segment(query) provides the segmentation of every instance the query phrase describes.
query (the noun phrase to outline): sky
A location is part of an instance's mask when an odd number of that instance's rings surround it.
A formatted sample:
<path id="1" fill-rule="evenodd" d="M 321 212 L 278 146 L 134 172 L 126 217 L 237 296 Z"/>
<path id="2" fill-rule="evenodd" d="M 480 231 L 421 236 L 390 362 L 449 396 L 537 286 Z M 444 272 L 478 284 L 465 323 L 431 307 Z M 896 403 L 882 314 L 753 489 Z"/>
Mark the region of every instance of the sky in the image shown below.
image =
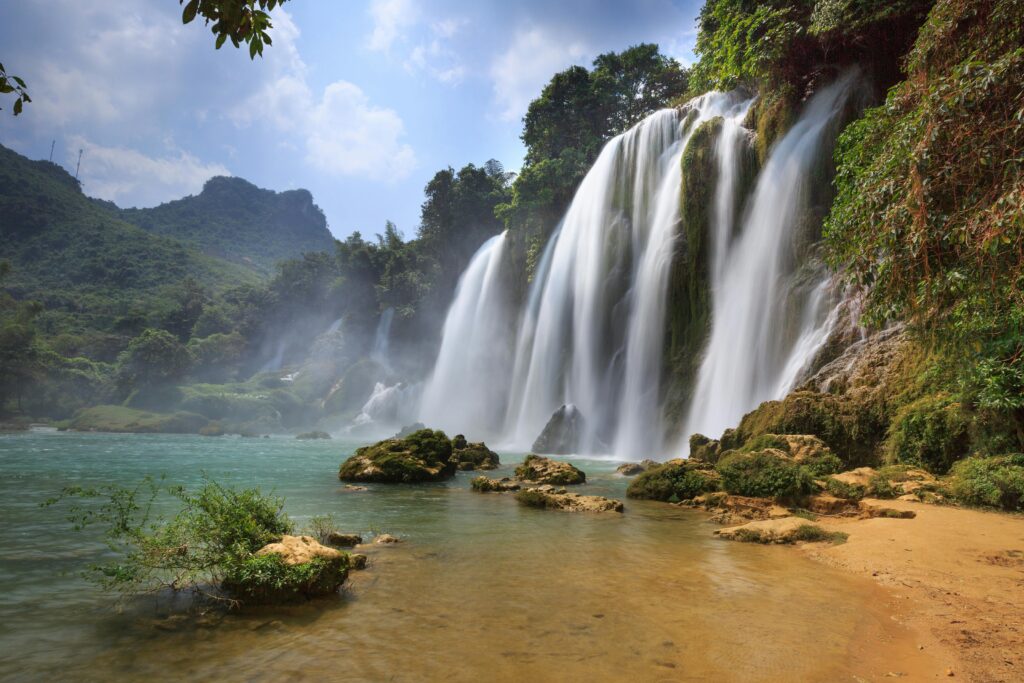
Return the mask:
<path id="1" fill-rule="evenodd" d="M 272 190 L 307 188 L 326 215 L 330 229 L 339 239 L 357 230 L 372 237 L 391 219 L 408 238 L 416 234 L 425 183 L 440 169 L 497 159 L 513 172 L 522 164 L 521 119 L 528 105 L 554 73 L 574 64 L 588 66 L 596 55 L 651 41 L 684 64 L 692 63 L 696 17 L 703 0 L 529 0 L 500 2 L 455 0 L 290 0 L 273 13 L 272 46 L 251 62 L 247 50 L 214 49 L 214 36 L 198 21 L 183 27 L 178 0 L 0 0 L 0 64 L 26 81 L 32 101 L 18 118 L 11 115 L 9 98 L 0 103 L 0 143 L 31 158 L 52 159 L 74 172 L 79 150 L 83 150 L 80 175 L 85 193 L 127 206 L 147 207 L 198 192 L 211 175 L 235 175 Z"/>

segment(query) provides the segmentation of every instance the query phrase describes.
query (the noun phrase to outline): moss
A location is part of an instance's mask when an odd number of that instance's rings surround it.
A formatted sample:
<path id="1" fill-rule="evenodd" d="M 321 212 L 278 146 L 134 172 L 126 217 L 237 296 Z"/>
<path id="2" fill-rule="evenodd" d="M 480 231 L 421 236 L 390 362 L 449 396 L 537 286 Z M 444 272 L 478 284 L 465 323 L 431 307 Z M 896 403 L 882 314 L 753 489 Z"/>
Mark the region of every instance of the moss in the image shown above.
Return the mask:
<path id="1" fill-rule="evenodd" d="M 389 439 L 356 450 L 355 454 L 343 463 L 339 471 L 339 478 L 348 481 L 362 481 L 392 483 L 405 483 L 442 480 L 451 477 L 455 471 L 451 442 L 444 432 L 427 429 L 421 429 L 402 439 Z"/>
<path id="2" fill-rule="evenodd" d="M 200 415 L 180 411 L 173 413 L 159 413 L 112 405 L 101 405 L 82 410 L 72 419 L 61 426 L 76 431 L 93 431 L 123 433 L 178 433 L 195 434 L 208 424 L 208 420 Z"/>
<path id="3" fill-rule="evenodd" d="M 970 457 L 955 463 L 952 468 L 948 488 L 954 499 L 961 503 L 974 506 L 991 507 L 1012 511 L 1024 511 L 1024 454 L 987 457 Z"/>
<path id="4" fill-rule="evenodd" d="M 553 460 L 533 454 L 528 454 L 521 465 L 517 466 L 515 470 L 516 478 L 525 481 L 537 482 L 554 485 L 572 485 L 585 483 L 586 474 L 571 464 Z"/>
<path id="5" fill-rule="evenodd" d="M 768 449 L 752 453 L 734 452 L 723 455 L 716 468 L 721 475 L 724 490 L 731 494 L 754 497 L 774 498 L 780 500 L 794 499 L 810 492 L 813 484 L 809 473 L 790 458 L 780 451 Z"/>
<path id="6" fill-rule="evenodd" d="M 797 527 L 791 539 L 796 542 L 828 542 L 837 545 L 843 543 L 848 539 L 848 535 L 843 532 L 830 532 L 818 526 L 808 524 Z"/>
<path id="7" fill-rule="evenodd" d="M 831 478 L 827 478 L 824 483 L 826 492 L 838 498 L 849 500 L 860 500 L 866 495 L 867 491 L 865 487 Z"/>
<path id="8" fill-rule="evenodd" d="M 721 453 L 721 445 L 719 441 L 710 439 L 702 434 L 692 434 L 689 440 L 689 456 L 690 460 L 707 462 L 707 463 L 716 463 Z"/>
<path id="9" fill-rule="evenodd" d="M 335 559 L 317 558 L 305 563 L 289 565 L 278 554 L 251 555 L 228 569 L 223 585 L 232 595 L 243 602 L 264 604 L 286 602 L 332 594 L 346 580 L 349 568 L 348 555 L 342 554 Z"/>
<path id="10" fill-rule="evenodd" d="M 958 404 L 949 394 L 941 393 L 922 398 L 904 407 L 896 414 L 888 431 L 886 446 L 887 454 L 892 462 L 919 466 L 938 474 L 946 473 L 955 461 L 967 455 L 970 444 L 970 420 Z"/>
<path id="11" fill-rule="evenodd" d="M 705 463 L 689 460 L 676 460 L 652 468 L 642 473 L 632 481 L 627 489 L 627 497 L 632 498 L 673 502 L 692 499 L 702 494 L 718 490 L 720 486 L 720 476 Z"/>
<path id="12" fill-rule="evenodd" d="M 496 469 L 500 464 L 500 459 L 497 453 L 491 450 L 482 442 L 471 443 L 466 441 L 464 436 L 458 435 L 452 441 L 453 451 L 452 458 L 457 464 L 457 468 L 464 471 Z"/>
<path id="13" fill-rule="evenodd" d="M 530 489 L 526 489 L 515 494 L 515 499 L 521 504 L 530 507 L 543 509 L 547 507 L 549 500 L 548 496 L 541 492 Z"/>
<path id="14" fill-rule="evenodd" d="M 762 165 L 766 162 L 771 148 L 792 126 L 796 119 L 796 115 L 799 104 L 797 100 L 796 90 L 791 86 L 786 85 L 764 94 L 751 108 L 746 123 L 748 127 L 756 131 L 755 144 L 757 158 Z"/>

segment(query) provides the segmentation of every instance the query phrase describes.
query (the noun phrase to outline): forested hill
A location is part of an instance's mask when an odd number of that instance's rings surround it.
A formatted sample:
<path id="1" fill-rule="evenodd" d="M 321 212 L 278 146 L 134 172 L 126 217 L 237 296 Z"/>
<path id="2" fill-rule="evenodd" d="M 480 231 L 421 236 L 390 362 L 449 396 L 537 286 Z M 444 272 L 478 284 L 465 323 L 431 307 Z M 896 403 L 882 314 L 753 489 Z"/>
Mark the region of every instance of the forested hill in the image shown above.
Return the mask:
<path id="1" fill-rule="evenodd" d="M 278 261 L 299 256 L 304 252 L 333 251 L 334 242 L 323 214 L 308 191 L 300 189 L 280 193 L 259 188 L 243 179 L 231 177 L 214 177 L 207 182 L 200 194 L 172 201 L 151 209 L 126 209 L 121 212 L 122 218 L 151 233 L 175 238 L 196 246 L 206 254 L 244 265 L 264 275 L 270 274 Z"/>
<path id="2" fill-rule="evenodd" d="M 258 276 L 247 268 L 205 255 L 181 242 L 153 235 L 122 220 L 113 205 L 85 197 L 77 181 L 60 166 L 46 161 L 32 161 L 0 145 L 0 260 L 9 262 L 10 270 L 3 287 L 18 300 L 37 299 L 47 309 L 41 321 L 49 333 L 69 332 L 96 339 L 89 331 L 123 329 L 129 335 L 172 307 L 176 291 L 189 282 L 211 291 L 258 281 Z M 108 355 L 98 350 L 94 355 L 101 357 Z"/>

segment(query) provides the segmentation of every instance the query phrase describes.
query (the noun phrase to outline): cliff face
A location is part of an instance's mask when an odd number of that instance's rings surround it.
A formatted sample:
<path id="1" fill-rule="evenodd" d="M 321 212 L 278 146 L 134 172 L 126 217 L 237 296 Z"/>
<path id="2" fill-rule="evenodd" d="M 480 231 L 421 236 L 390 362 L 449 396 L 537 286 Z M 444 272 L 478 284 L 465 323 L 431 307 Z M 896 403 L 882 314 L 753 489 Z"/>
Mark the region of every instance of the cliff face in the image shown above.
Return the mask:
<path id="1" fill-rule="evenodd" d="M 297 257 L 306 252 L 333 251 L 334 243 L 323 213 L 314 203 L 311 193 L 303 189 L 279 192 L 262 189 L 240 178 L 216 177 L 207 181 L 201 193 L 148 209 L 128 209 L 121 212 L 122 218 L 148 232 L 174 238 L 196 246 L 205 253 L 239 263 L 262 274 L 269 274 L 278 260 Z"/>

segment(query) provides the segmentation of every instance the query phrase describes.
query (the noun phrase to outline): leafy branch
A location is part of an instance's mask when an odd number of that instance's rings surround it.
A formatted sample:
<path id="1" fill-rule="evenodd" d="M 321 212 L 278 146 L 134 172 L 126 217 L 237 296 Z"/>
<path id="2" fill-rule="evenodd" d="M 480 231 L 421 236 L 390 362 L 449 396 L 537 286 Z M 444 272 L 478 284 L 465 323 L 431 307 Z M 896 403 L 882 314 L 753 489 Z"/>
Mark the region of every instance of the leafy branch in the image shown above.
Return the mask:
<path id="1" fill-rule="evenodd" d="M 203 18 L 215 36 L 215 48 L 220 49 L 229 39 L 237 49 L 243 42 L 249 44 L 249 55 L 252 60 L 257 54 L 262 56 L 264 45 L 273 45 L 268 30 L 273 27 L 268 13 L 287 0 L 187 0 L 178 0 L 183 7 L 182 22 L 189 25 L 198 16 Z"/>
<path id="2" fill-rule="evenodd" d="M 31 102 L 27 89 L 26 83 L 20 77 L 8 74 L 2 64 L 0 64 L 0 94 L 14 94 L 16 98 L 13 107 L 13 114 L 16 116 L 22 112 L 23 105 Z"/>

